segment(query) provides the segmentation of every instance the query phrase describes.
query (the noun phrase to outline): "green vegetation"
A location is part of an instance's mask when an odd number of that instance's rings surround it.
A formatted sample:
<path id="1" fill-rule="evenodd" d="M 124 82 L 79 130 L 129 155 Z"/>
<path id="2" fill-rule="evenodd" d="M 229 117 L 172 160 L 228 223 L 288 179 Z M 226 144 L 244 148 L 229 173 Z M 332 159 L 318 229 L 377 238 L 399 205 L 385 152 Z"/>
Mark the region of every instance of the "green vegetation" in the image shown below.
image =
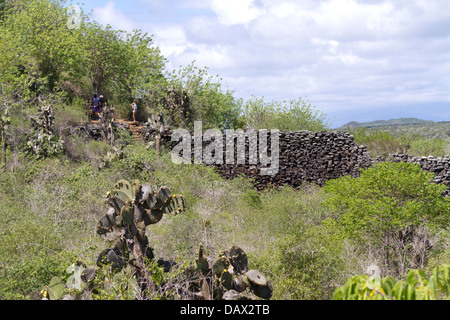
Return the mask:
<path id="1" fill-rule="evenodd" d="M 428 156 L 441 157 L 450 153 L 450 124 L 434 126 L 428 125 L 425 127 L 415 127 L 412 129 L 406 129 L 402 126 L 402 130 L 397 130 L 397 127 L 384 126 L 379 128 L 373 128 L 357 127 L 353 128 L 347 127 L 347 131 L 354 135 L 356 143 L 365 145 L 372 157 L 376 157 L 380 156 L 386 158 L 389 154 L 402 153 L 406 153 L 412 156 Z"/>
<path id="2" fill-rule="evenodd" d="M 348 127 L 352 128 L 359 127 L 369 128 L 382 127 L 404 126 L 419 125 L 431 125 L 435 123 L 434 121 L 431 121 L 414 118 L 398 118 L 400 119 L 380 120 L 366 122 L 362 123 L 354 121 L 348 123 L 342 126 L 341 129 L 345 129 Z"/>
<path id="3" fill-rule="evenodd" d="M 9 169 L 0 176 L 0 239 L 3 245 L 0 251 L 0 297 L 4 299 L 38 299 L 42 297 L 41 290 L 50 285 L 56 276 L 65 284 L 70 276 L 66 269 L 78 259 L 85 264 L 85 269 L 94 268 L 98 254 L 114 246 L 113 242 L 104 241 L 95 234 L 96 225 L 108 209 L 103 196 L 119 179 L 153 181 L 152 172 L 158 184 L 162 182 L 175 192 L 183 195 L 186 200 L 186 211 L 175 217 L 167 217 L 146 230 L 145 234 L 157 259 L 174 260 L 179 267 L 167 273 L 161 271 L 161 267 L 150 263 L 147 268 L 155 271 L 153 283 L 183 281 L 184 269 L 196 262 L 198 244 L 203 243 L 207 259 L 216 259 L 217 253 L 235 245 L 244 249 L 249 258 L 249 269 L 258 269 L 270 282 L 273 289 L 272 299 L 331 299 L 336 288 L 345 284 L 350 276 L 364 274 L 369 265 L 376 263 L 384 273 L 399 281 L 411 267 L 422 268 L 429 278 L 433 267 L 448 262 L 450 251 L 447 225 L 450 203 L 437 195 L 444 187 L 429 183 L 430 176 L 412 165 L 396 164 L 375 167 L 367 171 L 358 179 L 346 177 L 331 182 L 324 188 L 312 186 L 302 189 L 283 188 L 256 192 L 244 177 L 227 182 L 211 169 L 203 166 L 175 165 L 170 160 L 170 154 L 163 149 L 160 155 L 153 149 L 147 149 L 143 143 L 132 143 L 124 147 L 122 157 L 113 158 L 106 167 L 99 167 L 94 155 L 81 155 L 76 160 L 65 154 L 34 160 L 19 152 L 8 153 Z M 132 299 L 134 291 L 120 290 L 125 287 L 134 290 L 136 284 L 127 268 L 114 273 L 105 270 L 104 277 L 110 284 L 97 293 L 95 299 Z M 108 144 L 98 141 L 98 157 L 112 149 Z M 78 299 L 83 296 L 73 293 Z"/>
<path id="4" fill-rule="evenodd" d="M 88 291 L 93 299 L 133 299 L 142 294 L 142 284 L 155 285 L 151 298 L 165 299 L 231 296 L 230 283 L 234 283 L 238 293 L 256 299 L 341 299 L 394 297 L 448 299 L 448 266 L 450 250 L 448 223 L 450 211 L 449 199 L 441 196 L 444 186 L 431 184 L 432 176 L 411 164 L 381 164 L 364 171 L 359 178 L 346 177 L 328 182 L 324 188 L 309 184 L 296 189 L 289 186 L 257 192 L 247 178 L 240 177 L 228 182 L 211 167 L 173 164 L 167 149 L 162 144 L 157 150 L 133 139 L 129 131 L 113 125 L 111 113 L 106 112 L 100 123 L 96 140 L 86 132 L 86 101 L 94 91 L 106 95 L 118 118 L 128 118 L 131 99 L 139 99 L 139 120 L 164 118 L 164 125 L 191 128 L 194 120 L 202 120 L 204 128 L 258 128 L 288 130 L 327 130 L 326 117 L 302 98 L 286 102 L 265 102 L 262 97 L 244 101 L 222 85 L 220 77 L 209 76 L 207 68 L 200 69 L 193 63 L 170 73 L 165 70 L 165 60 L 149 36 L 137 30 L 130 34 L 87 21 L 85 13 L 79 29 L 67 29 L 67 2 L 60 0 L 0 1 L 0 144 L 0 299 L 61 299 L 65 294 L 75 299 L 85 299 Z M 447 137 L 399 136 L 393 133 L 355 129 L 353 133 L 357 142 L 366 144 L 375 155 L 385 155 L 395 150 L 440 155 Z M 362 276 L 370 265 L 378 265 L 381 271 L 380 281 Z M 175 294 L 178 284 L 190 284 L 194 293 Z M 162 217 L 162 213 L 180 213 L 175 217 Z M 170 197 L 171 191 L 182 196 Z"/>
<path id="5" fill-rule="evenodd" d="M 414 270 L 410 270 L 405 280 L 397 281 L 391 277 L 386 277 L 382 279 L 376 276 L 356 276 L 351 278 L 343 287 L 336 289 L 333 296 L 334 300 L 435 300 L 439 296 L 443 299 L 449 299 L 450 295 L 450 265 L 436 266 L 433 271 L 429 279 L 422 270 L 418 269 Z"/>
<path id="6" fill-rule="evenodd" d="M 269 103 L 265 102 L 263 98 L 258 98 L 254 98 L 246 102 L 243 107 L 243 120 L 247 126 L 256 129 L 278 129 L 281 131 L 297 131 L 301 130 L 318 131 L 326 130 L 330 125 L 326 122 L 325 115 L 313 108 L 310 102 L 301 98 L 295 100 L 279 102 L 275 101 Z"/>
<path id="7" fill-rule="evenodd" d="M 407 163 L 393 163 L 385 162 L 372 167 L 364 171 L 359 178 L 344 177 L 340 179 L 328 181 L 324 189 L 330 195 L 325 203 L 333 212 L 333 223 L 341 228 L 343 237 L 350 238 L 362 244 L 369 243 L 371 250 L 381 258 L 379 265 L 385 273 L 391 273 L 395 276 L 404 276 L 409 266 L 416 266 L 422 268 L 426 267 L 428 258 L 426 247 L 431 245 L 429 240 L 433 237 L 434 233 L 448 228 L 450 209 L 450 201 L 442 197 L 442 191 L 447 188 L 443 185 L 432 184 L 433 175 L 420 169 L 419 165 Z"/>

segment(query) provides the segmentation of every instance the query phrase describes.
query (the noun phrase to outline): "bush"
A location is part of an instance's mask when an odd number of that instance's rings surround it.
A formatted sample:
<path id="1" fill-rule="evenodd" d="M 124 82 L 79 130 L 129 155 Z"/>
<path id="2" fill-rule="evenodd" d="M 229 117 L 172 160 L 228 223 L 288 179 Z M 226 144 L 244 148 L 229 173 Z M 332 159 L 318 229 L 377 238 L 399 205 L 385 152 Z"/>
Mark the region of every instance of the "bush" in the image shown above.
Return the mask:
<path id="1" fill-rule="evenodd" d="M 337 229 L 330 226 L 309 224 L 299 222 L 286 231 L 286 235 L 271 245 L 269 250 L 259 257 L 255 258 L 258 268 L 271 279 L 274 289 L 274 299 L 313 300 L 327 300 L 331 299 L 333 292 L 338 284 L 342 282 L 350 274 L 357 270 L 357 256 L 349 253 L 349 245 L 346 241 L 336 238 Z"/>
<path id="2" fill-rule="evenodd" d="M 352 129 L 348 128 L 348 130 L 354 137 L 356 143 L 364 145 L 367 147 L 367 150 L 372 157 L 379 157 L 387 158 L 389 154 L 402 153 L 406 153 L 408 146 L 408 140 L 404 137 L 395 137 L 389 133 L 378 129 L 374 130 L 361 127 L 356 127 L 358 128 Z"/>
<path id="3" fill-rule="evenodd" d="M 274 101 L 270 103 L 265 102 L 263 98 L 254 98 L 243 104 L 243 120 L 246 126 L 255 130 L 262 129 L 277 129 L 281 131 L 297 131 L 301 130 L 318 131 L 328 130 L 329 125 L 326 121 L 324 114 L 314 109 L 310 102 L 301 98 L 280 102 Z"/>
<path id="4" fill-rule="evenodd" d="M 441 157 L 445 155 L 448 144 L 446 140 L 438 138 L 429 139 L 425 139 L 421 138 L 410 142 L 410 150 L 408 150 L 408 154 L 412 156 L 429 156 L 431 155 L 435 157 Z"/>
<path id="5" fill-rule="evenodd" d="M 345 285 L 335 290 L 333 297 L 334 300 L 433 300 L 440 299 L 447 300 L 450 296 L 450 265 L 445 264 L 434 268 L 430 277 L 427 277 L 425 273 L 419 269 L 409 271 L 405 280 L 397 281 L 391 277 L 386 277 L 382 279 L 378 276 L 355 276 L 348 280 Z"/>
<path id="6" fill-rule="evenodd" d="M 358 240 L 363 247 L 379 250 L 379 256 L 386 273 L 391 273 L 395 276 L 403 276 L 410 266 L 426 267 L 427 261 L 427 252 L 432 246 L 430 239 L 431 234 L 441 229 L 447 229 L 449 225 L 450 205 L 449 199 L 442 197 L 442 192 L 447 186 L 430 183 L 433 179 L 433 174 L 420 169 L 419 165 L 408 163 L 390 163 L 386 162 L 377 165 L 362 172 L 360 178 L 343 177 L 339 179 L 328 181 L 324 189 L 329 195 L 328 199 L 323 203 L 334 212 L 333 220 L 343 229 L 342 236 Z"/>
<path id="7" fill-rule="evenodd" d="M 61 233 L 55 231 L 54 227 L 48 219 L 43 220 L 29 214 L 18 218 L 16 222 L 8 224 L 4 231 L 0 236 L 1 245 L 0 250 L 0 299 L 30 299 L 34 295 L 39 292 L 41 287 L 47 283 L 52 277 L 61 273 L 68 261 L 62 245 Z M 5 225 L 4 220 L 1 225 Z M 24 212 L 22 209 L 22 216 Z"/>

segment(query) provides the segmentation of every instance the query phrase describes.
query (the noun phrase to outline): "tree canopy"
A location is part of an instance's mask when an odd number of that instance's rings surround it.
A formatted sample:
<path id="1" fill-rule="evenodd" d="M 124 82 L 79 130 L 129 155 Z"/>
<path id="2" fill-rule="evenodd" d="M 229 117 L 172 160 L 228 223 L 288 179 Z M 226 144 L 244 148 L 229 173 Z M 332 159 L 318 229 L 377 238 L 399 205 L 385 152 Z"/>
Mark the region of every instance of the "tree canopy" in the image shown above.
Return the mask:
<path id="1" fill-rule="evenodd" d="M 203 127 L 224 129 L 244 127 L 287 130 L 323 130 L 327 128 L 323 115 L 313 109 L 309 103 L 301 99 L 282 103 L 274 102 L 269 104 L 258 98 L 245 102 L 235 97 L 234 92 L 223 86 L 221 78 L 211 76 L 207 67 L 200 68 L 195 65 L 195 61 L 170 73 L 166 71 L 166 59 L 153 41 L 153 36 L 140 30 L 129 32 L 114 29 L 109 25 L 104 26 L 91 19 L 90 15 L 80 10 L 76 25 L 70 25 L 73 20 L 73 8 L 68 0 L 0 0 L 0 77 L 2 94 L 7 93 L 26 102 L 31 102 L 41 95 L 57 95 L 63 98 L 81 97 L 86 99 L 94 93 L 106 95 L 126 116 L 130 101 L 136 98 L 144 109 L 149 110 L 142 113 L 141 120 L 146 121 L 148 113 L 158 113 L 171 119 L 174 124 L 193 128 L 193 121 L 203 121 Z M 174 99 L 173 94 L 184 99 Z M 174 115 L 183 113 L 181 117 Z"/>

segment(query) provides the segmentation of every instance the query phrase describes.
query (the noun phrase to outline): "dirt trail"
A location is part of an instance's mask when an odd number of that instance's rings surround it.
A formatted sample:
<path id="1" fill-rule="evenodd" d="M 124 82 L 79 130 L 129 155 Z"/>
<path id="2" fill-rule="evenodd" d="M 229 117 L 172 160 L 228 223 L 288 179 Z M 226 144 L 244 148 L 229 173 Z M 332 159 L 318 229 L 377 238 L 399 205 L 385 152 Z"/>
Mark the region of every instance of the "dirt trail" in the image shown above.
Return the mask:
<path id="1" fill-rule="evenodd" d="M 134 140 L 137 141 L 144 141 L 144 139 L 141 133 L 144 126 L 143 127 L 142 123 L 136 121 L 136 122 L 124 120 L 122 119 L 115 119 L 115 122 L 125 123 L 128 124 Z"/>

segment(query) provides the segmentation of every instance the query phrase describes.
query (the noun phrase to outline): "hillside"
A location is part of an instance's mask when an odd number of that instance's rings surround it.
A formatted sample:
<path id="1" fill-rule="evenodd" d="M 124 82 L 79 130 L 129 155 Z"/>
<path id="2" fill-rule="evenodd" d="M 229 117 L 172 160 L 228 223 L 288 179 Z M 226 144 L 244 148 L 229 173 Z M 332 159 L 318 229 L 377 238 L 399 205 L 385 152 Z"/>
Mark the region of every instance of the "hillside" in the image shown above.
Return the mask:
<path id="1" fill-rule="evenodd" d="M 450 122 L 437 122 L 430 120 L 424 120 L 416 118 L 397 118 L 399 119 L 382 120 L 378 120 L 367 122 L 363 122 L 351 121 L 336 129 L 345 129 L 349 127 L 352 128 L 360 127 L 369 128 L 374 128 L 394 126 L 409 125 L 433 125 L 446 124 L 450 124 Z"/>
<path id="2" fill-rule="evenodd" d="M 450 122 L 448 121 L 437 122 L 433 121 L 414 118 L 398 118 L 400 119 L 381 120 L 366 122 L 360 122 L 352 121 L 336 129 L 338 131 L 353 131 L 357 129 L 362 130 L 366 129 L 371 131 L 378 130 L 387 133 L 397 138 L 406 137 L 410 140 L 412 136 L 415 139 L 419 137 L 427 139 L 441 139 L 446 140 L 450 139 Z"/>

